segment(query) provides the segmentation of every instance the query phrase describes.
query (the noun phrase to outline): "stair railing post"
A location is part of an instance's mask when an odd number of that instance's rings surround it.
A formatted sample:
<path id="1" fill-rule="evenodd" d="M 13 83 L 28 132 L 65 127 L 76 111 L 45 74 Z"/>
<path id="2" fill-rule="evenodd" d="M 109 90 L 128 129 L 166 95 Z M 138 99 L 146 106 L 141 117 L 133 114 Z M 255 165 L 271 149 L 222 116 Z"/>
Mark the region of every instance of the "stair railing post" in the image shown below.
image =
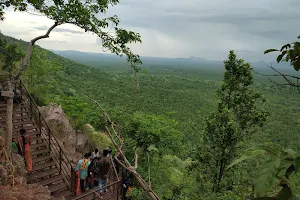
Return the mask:
<path id="1" fill-rule="evenodd" d="M 21 94 L 21 99 L 23 99 L 23 92 L 22 81 L 20 79 L 19 83 L 20 87 L 20 94 L 21 92 L 20 96 Z"/>
<path id="2" fill-rule="evenodd" d="M 62 159 L 62 150 L 60 146 L 59 158 L 60 162 L 60 172 L 59 172 L 61 175 L 61 171 Z"/>
<path id="3" fill-rule="evenodd" d="M 41 114 L 42 113 L 38 112 L 39 118 L 38 116 L 39 120 L 38 118 L 38 123 L 40 135 L 41 135 L 42 131 L 41 132 L 42 127 L 41 122 Z"/>
<path id="4" fill-rule="evenodd" d="M 30 113 L 32 113 L 32 101 L 29 97 L 30 107 Z"/>
<path id="5" fill-rule="evenodd" d="M 14 88 L 16 94 L 17 90 L 17 82 L 14 82 L 14 86 L 15 90 Z"/>
<path id="6" fill-rule="evenodd" d="M 48 134 L 48 143 L 49 153 L 51 150 L 51 145 L 50 147 L 51 143 L 51 136 L 49 126 L 47 130 Z"/>
<path id="7" fill-rule="evenodd" d="M 71 184 L 71 190 L 72 194 L 76 195 L 75 189 L 76 185 L 76 175 L 74 171 L 72 166 L 70 166 L 71 178 L 70 182 L 71 182 L 70 186 Z"/>

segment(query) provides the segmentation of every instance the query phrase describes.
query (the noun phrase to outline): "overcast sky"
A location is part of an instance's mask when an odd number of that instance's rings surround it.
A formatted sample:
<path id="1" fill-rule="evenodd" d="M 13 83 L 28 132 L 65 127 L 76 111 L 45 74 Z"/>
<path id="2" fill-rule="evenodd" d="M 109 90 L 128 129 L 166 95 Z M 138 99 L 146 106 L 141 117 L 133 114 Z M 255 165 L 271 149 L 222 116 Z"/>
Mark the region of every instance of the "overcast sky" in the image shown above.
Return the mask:
<path id="1" fill-rule="evenodd" d="M 294 41 L 300 33 L 300 0 L 186 0 L 120 0 L 120 4 L 110 9 L 107 15 L 118 15 L 121 19 L 121 27 L 129 29 L 140 33 L 142 37 L 143 43 L 131 46 L 134 52 L 145 56 L 174 57 L 184 57 L 195 56 L 213 60 L 224 60 L 230 49 L 234 49 L 239 56 L 248 61 L 267 60 L 273 59 L 272 56 L 263 55 L 264 50 L 271 48 L 275 48 L 280 47 L 284 44 Z M 59 50 L 72 50 L 102 53 L 101 43 L 96 36 L 86 33 L 74 26 L 70 25 L 62 25 L 53 32 L 49 38 L 38 42 L 37 44 L 45 48 Z M 5 15 L 6 19 L 0 23 L 0 29 L 2 33 L 20 39 L 29 40 L 36 36 L 44 34 L 46 29 L 54 23 L 45 17 L 16 12 L 7 10 Z"/>

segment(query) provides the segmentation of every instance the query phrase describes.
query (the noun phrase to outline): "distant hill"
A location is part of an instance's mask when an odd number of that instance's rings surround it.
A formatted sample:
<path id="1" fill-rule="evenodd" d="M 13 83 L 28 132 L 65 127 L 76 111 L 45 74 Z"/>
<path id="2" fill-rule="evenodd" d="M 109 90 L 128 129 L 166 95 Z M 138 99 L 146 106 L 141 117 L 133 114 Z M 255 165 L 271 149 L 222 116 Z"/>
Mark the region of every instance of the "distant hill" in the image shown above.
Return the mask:
<path id="1" fill-rule="evenodd" d="M 203 58 L 199 57 L 191 56 L 187 58 L 171 58 L 155 57 L 141 56 L 141 59 L 146 67 L 149 67 L 154 65 L 161 66 L 171 66 L 175 67 L 182 66 L 180 67 L 201 68 L 212 67 L 216 68 L 223 67 L 223 61 L 213 60 L 207 60 Z M 69 50 L 65 51 L 54 50 L 50 50 L 57 54 L 75 61 L 95 67 L 106 65 L 115 64 L 126 64 L 125 58 L 121 58 L 117 56 L 112 54 L 96 53 L 92 53 Z M 247 61 L 255 68 L 264 68 L 268 65 L 272 64 L 273 67 L 280 68 L 288 69 L 290 68 L 289 64 L 284 62 L 278 64 L 275 62 L 270 63 L 263 61 Z"/>

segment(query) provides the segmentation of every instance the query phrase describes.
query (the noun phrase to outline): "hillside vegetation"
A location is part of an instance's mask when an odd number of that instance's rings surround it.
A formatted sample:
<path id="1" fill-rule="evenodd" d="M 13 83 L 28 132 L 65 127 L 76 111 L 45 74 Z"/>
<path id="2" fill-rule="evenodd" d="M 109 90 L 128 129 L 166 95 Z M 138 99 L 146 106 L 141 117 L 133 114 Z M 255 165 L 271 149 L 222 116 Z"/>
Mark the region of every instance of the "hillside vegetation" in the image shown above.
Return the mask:
<path id="1" fill-rule="evenodd" d="M 88 60 L 80 62 L 88 65 L 78 63 L 62 57 L 40 47 L 36 47 L 28 69 L 22 78 L 39 105 L 54 103 L 61 104 L 75 127 L 79 129 L 86 123 L 90 123 L 97 129 L 101 129 L 103 125 L 103 111 L 91 102 L 85 95 L 98 101 L 101 105 L 110 115 L 114 122 L 122 125 L 122 134 L 126 142 L 126 152 L 129 158 L 133 158 L 133 154 L 136 147 L 140 157 L 138 170 L 146 180 L 147 178 L 147 152 L 150 156 L 151 166 L 151 179 L 152 187 L 162 199 L 191 200 L 203 199 L 207 200 L 224 199 L 250 199 L 252 191 L 253 176 L 256 172 L 255 163 L 251 163 L 235 166 L 223 182 L 219 193 L 211 193 L 213 181 L 209 179 L 206 175 L 211 169 L 200 160 L 198 156 L 203 145 L 203 136 L 205 128 L 205 120 L 211 112 L 217 110 L 218 100 L 216 92 L 221 86 L 224 70 L 218 67 L 212 68 L 205 66 L 189 67 L 179 66 L 151 65 L 144 69 L 149 73 L 141 72 L 134 78 L 130 72 L 130 67 L 119 61 L 108 63 Z M 254 133 L 253 137 L 241 143 L 237 153 L 238 156 L 247 148 L 255 145 L 268 143 L 280 147 L 287 147 L 300 151 L 300 136 L 298 132 L 300 122 L 297 116 L 300 110 L 299 93 L 292 89 L 271 84 L 265 77 L 255 76 L 253 89 L 263 94 L 266 101 L 262 106 L 269 114 L 266 123 Z M 300 199 L 300 186 L 299 177 L 293 176 L 292 181 L 294 199 Z M 131 194 L 137 199 L 146 199 L 143 192 L 135 187 Z M 16 40 L 12 38 L 0 35 L 0 37 L 4 37 L 11 43 L 16 43 L 25 50 L 25 42 Z"/>

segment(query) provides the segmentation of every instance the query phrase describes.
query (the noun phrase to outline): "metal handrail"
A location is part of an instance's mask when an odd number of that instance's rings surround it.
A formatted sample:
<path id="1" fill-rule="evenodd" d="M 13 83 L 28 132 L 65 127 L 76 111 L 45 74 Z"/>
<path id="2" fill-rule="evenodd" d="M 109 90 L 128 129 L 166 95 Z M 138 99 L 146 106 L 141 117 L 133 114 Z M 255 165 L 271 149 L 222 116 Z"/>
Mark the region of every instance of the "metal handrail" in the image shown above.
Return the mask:
<path id="1" fill-rule="evenodd" d="M 33 117 L 41 136 L 44 140 L 48 142 L 49 153 L 52 155 L 53 159 L 56 163 L 59 168 L 59 173 L 62 174 L 64 179 L 68 185 L 68 187 L 73 194 L 75 194 L 75 170 L 72 165 L 68 158 L 64 152 L 62 147 L 59 142 L 63 142 L 56 137 L 51 129 L 47 123 L 44 117 L 40 112 L 36 103 L 32 97 L 22 81 L 20 80 L 19 82 L 15 82 L 15 92 L 18 88 L 21 93 L 20 95 L 23 100 L 25 105 L 30 109 L 30 115 Z M 104 189 L 109 187 L 113 187 L 112 194 L 112 198 L 120 196 L 119 192 L 121 180 L 118 180 L 102 188 Z M 93 195 L 93 199 L 97 199 L 97 194 L 98 188 L 91 189 L 91 190 L 72 199 L 73 200 L 78 200 L 83 199 L 89 195 Z"/>
<path id="2" fill-rule="evenodd" d="M 53 132 L 46 122 L 46 121 L 43 116 L 40 112 L 37 105 L 28 91 L 21 80 L 20 81 L 20 82 L 25 90 L 27 94 L 30 98 L 30 99 L 34 105 L 34 106 L 38 112 L 40 117 L 41 117 L 41 118 L 45 123 L 45 124 L 51 135 L 55 140 L 59 145 L 59 143 L 57 141 L 57 140 L 61 140 L 57 138 L 52 132 Z M 67 158 L 68 164 L 72 165 L 71 164 L 71 163 Z M 64 152 L 61 153 L 65 156 L 66 156 Z M 59 146 L 59 148 L 61 148 L 60 144 Z"/>
<path id="3" fill-rule="evenodd" d="M 98 188 L 97 186 L 94 187 L 97 187 L 90 190 L 89 191 L 79 195 L 71 199 L 72 200 L 78 200 L 83 199 L 88 196 L 90 195 L 94 195 L 93 196 L 95 200 L 95 193 L 97 193 L 99 189 Z M 116 181 L 101 188 L 104 189 L 105 189 L 112 186 L 119 185 L 120 185 L 121 181 L 119 180 L 120 181 Z M 116 196 L 112 196 L 114 197 L 119 196 L 119 191 L 117 191 Z"/>
<path id="4" fill-rule="evenodd" d="M 19 84 L 19 88 L 21 93 L 21 97 L 24 98 L 26 104 L 28 104 L 29 102 L 30 114 L 34 117 L 39 129 L 41 135 L 48 143 L 49 152 L 52 153 L 54 159 L 59 167 L 60 173 L 61 174 L 63 174 L 66 181 L 70 189 L 73 193 L 74 189 L 74 180 L 75 182 L 74 175 L 75 171 L 71 163 L 68 158 L 65 154 L 62 147 L 61 146 L 58 141 L 59 141 L 63 142 L 57 138 L 53 133 L 53 132 L 40 112 L 37 105 L 25 86 L 23 82 L 20 80 Z"/>

